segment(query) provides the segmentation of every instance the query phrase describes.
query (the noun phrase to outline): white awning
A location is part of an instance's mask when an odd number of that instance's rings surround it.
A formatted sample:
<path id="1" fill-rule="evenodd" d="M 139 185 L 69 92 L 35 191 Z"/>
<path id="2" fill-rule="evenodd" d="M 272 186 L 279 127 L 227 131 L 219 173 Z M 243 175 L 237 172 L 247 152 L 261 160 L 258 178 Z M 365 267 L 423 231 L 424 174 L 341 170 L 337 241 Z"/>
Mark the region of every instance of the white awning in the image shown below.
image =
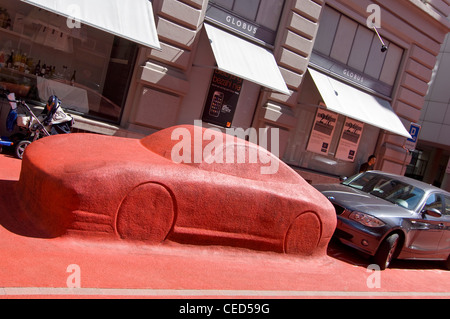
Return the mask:
<path id="1" fill-rule="evenodd" d="M 133 0 L 131 5 L 130 1 L 116 0 L 22 0 L 22 1 L 69 18 L 68 23 L 68 27 L 77 27 L 77 23 L 79 22 L 140 44 L 152 48 L 160 49 L 153 13 L 152 3 L 147 0 Z"/>
<path id="2" fill-rule="evenodd" d="M 388 101 L 364 92 L 310 68 L 309 71 L 326 105 L 327 109 L 346 116 L 363 122 L 393 133 L 409 138 L 411 137 L 399 118 L 395 113 Z"/>
<path id="3" fill-rule="evenodd" d="M 205 27 L 219 70 L 226 72 L 282 93 L 291 95 L 282 76 L 272 52 L 264 48 L 217 28 L 205 23 Z"/>

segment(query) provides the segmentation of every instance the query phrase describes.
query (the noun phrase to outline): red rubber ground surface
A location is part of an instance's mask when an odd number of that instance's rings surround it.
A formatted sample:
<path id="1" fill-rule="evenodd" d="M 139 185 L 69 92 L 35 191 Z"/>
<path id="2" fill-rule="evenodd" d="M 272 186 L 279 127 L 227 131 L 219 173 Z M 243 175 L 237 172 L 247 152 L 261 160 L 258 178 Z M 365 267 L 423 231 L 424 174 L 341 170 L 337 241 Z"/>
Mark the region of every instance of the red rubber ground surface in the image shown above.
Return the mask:
<path id="1" fill-rule="evenodd" d="M 450 298 L 450 272 L 443 269 L 439 262 L 398 261 L 393 263 L 393 268 L 377 273 L 368 270 L 369 261 L 359 256 L 355 252 L 335 243 L 330 244 L 327 257 L 312 259 L 273 253 L 223 247 L 184 245 L 170 242 L 154 246 L 135 243 L 74 238 L 43 239 L 34 237 L 29 225 L 18 223 L 16 218 L 18 197 L 14 189 L 19 177 L 21 162 L 6 154 L 0 154 L 0 298 L 207 298 L 446 298 Z"/>

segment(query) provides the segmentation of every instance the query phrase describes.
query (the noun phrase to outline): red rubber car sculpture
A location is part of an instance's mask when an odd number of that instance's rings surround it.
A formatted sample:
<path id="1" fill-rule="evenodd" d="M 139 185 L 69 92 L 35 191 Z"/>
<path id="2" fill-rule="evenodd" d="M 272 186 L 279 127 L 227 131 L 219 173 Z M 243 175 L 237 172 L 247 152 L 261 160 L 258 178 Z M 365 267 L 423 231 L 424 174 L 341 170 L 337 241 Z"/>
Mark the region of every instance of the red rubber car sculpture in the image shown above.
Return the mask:
<path id="1" fill-rule="evenodd" d="M 78 234 L 89 236 L 101 235 L 113 238 L 159 243 L 165 240 L 194 244 L 213 244 L 306 255 L 324 254 L 336 226 L 335 210 L 329 201 L 289 167 L 271 153 L 257 145 L 235 137 L 230 140 L 221 132 L 223 143 L 219 145 L 216 134 L 216 154 L 242 149 L 248 152 L 255 149 L 276 164 L 277 170 L 272 174 L 260 174 L 265 163 L 222 163 L 204 158 L 200 161 L 181 163 L 173 160 L 173 151 L 181 144 L 172 134 L 178 130 L 183 130 L 192 134 L 206 134 L 208 129 L 187 125 L 165 129 L 140 140 L 91 134 L 72 134 L 47 137 L 35 142 L 26 150 L 17 189 L 28 218 L 48 237 Z M 202 151 L 211 146 L 207 140 L 203 140 L 200 147 Z M 194 141 L 190 141 L 193 152 L 182 156 L 195 156 Z"/>

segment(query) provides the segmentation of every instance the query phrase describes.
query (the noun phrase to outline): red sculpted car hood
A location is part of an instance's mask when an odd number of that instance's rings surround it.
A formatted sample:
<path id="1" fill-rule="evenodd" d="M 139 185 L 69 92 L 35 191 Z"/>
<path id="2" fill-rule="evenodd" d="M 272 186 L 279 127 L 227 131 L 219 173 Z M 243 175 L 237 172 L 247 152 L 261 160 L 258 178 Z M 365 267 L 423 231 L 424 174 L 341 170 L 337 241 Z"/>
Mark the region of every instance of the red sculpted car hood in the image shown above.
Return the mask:
<path id="1" fill-rule="evenodd" d="M 163 161 L 163 158 L 145 148 L 137 139 L 124 138 L 116 137 L 112 139 L 108 136 L 92 134 L 72 134 L 68 135 L 57 135 L 41 139 L 31 144 L 25 155 L 32 158 L 25 159 L 25 163 L 29 160 L 38 165 L 42 170 L 54 172 L 60 170 L 69 173 L 83 172 L 97 168 L 109 163 L 136 161 L 151 162 L 160 160 Z M 34 148 L 44 149 L 48 148 L 49 152 L 34 152 Z"/>

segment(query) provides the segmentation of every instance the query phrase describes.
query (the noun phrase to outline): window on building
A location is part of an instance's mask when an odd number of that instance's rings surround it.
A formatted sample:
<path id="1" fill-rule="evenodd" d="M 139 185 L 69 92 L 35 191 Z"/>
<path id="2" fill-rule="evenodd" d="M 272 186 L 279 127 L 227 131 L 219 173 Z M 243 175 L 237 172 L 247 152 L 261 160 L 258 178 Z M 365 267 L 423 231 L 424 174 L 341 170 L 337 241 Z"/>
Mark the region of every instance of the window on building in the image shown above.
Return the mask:
<path id="1" fill-rule="evenodd" d="M 307 73 L 302 84 L 302 91 L 299 98 L 299 106 L 295 111 L 295 116 L 298 120 L 297 124 L 292 131 L 283 159 L 288 164 L 305 169 L 338 176 L 351 176 L 358 173 L 360 165 L 367 161 L 368 156 L 374 153 L 378 137 L 380 132 L 379 128 L 366 124 L 363 129 L 356 152 L 351 160 L 342 160 L 338 155 L 340 143 L 342 140 L 341 136 L 348 118 L 343 115 L 335 113 L 336 120 L 333 124 L 334 128 L 334 132 L 329 132 L 329 139 L 327 142 L 326 152 L 308 150 L 312 137 L 315 121 L 322 98 L 309 73 Z"/>
<path id="2" fill-rule="evenodd" d="M 405 176 L 413 178 L 422 181 L 425 175 L 425 173 L 429 160 L 429 158 L 430 154 L 421 150 L 416 150 L 412 152 L 411 157 L 411 161 L 406 170 Z"/>
<path id="3" fill-rule="evenodd" d="M 45 103 L 50 95 L 57 95 L 62 101 L 63 107 L 70 110 L 74 113 L 115 123 L 120 121 L 138 48 L 137 44 L 83 24 L 80 28 L 68 28 L 66 18 L 25 3 L 11 0 L 4 0 L 1 5 L 10 18 L 11 24 L 6 28 L 0 28 L 0 82 L 20 97 L 39 103 Z M 12 54 L 14 62 L 12 66 L 8 66 L 5 62 Z"/>
<path id="4" fill-rule="evenodd" d="M 388 46 L 388 50 L 384 52 L 381 51 L 381 43 L 374 31 L 368 28 L 365 24 L 361 24 L 347 17 L 329 6 L 325 6 L 322 15 L 317 35 L 313 49 L 315 53 L 346 66 L 352 70 L 356 74 L 360 74 L 368 79 L 378 82 L 387 88 L 379 91 L 379 92 L 386 95 L 391 95 L 395 83 L 402 59 L 404 51 L 402 48 L 387 39 L 383 39 L 384 43 Z"/>
<path id="5" fill-rule="evenodd" d="M 210 0 L 208 9 L 206 15 L 210 19 L 220 23 L 223 25 L 236 31 L 251 36 L 273 46 L 284 4 L 284 0 Z"/>

